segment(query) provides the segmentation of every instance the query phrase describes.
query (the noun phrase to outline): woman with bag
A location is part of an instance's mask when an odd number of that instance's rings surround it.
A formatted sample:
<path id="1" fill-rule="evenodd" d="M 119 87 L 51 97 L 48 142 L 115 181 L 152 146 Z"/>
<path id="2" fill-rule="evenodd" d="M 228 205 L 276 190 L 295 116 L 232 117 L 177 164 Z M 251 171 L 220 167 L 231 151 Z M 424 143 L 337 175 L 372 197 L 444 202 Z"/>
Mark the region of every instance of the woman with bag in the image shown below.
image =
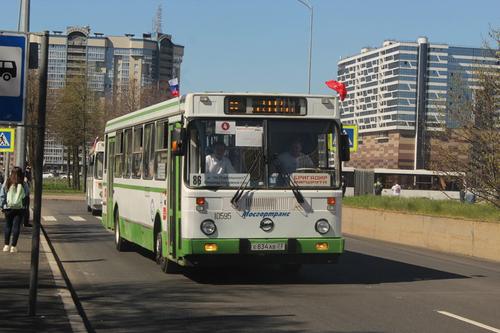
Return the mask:
<path id="1" fill-rule="evenodd" d="M 17 247 L 17 243 L 20 233 L 20 229 L 24 214 L 23 201 L 25 197 L 25 192 L 23 184 L 24 182 L 22 169 L 18 167 L 14 167 L 9 177 L 2 188 L 0 199 L 0 203 L 5 214 L 6 222 L 4 230 L 5 244 L 3 248 L 3 252 L 9 252 L 13 253 L 18 252 Z M 12 233 L 12 242 L 10 242 L 11 235 Z"/>

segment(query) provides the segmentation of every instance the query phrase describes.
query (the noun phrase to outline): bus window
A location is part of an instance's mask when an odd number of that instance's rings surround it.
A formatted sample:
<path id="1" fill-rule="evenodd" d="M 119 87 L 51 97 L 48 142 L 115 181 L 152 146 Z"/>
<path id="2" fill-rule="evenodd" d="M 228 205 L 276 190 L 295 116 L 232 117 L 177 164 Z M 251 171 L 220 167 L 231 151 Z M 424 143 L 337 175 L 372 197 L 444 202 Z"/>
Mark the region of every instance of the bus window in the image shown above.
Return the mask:
<path id="1" fill-rule="evenodd" d="M 132 165 L 132 178 L 141 178 L 141 165 L 142 161 L 143 139 L 143 126 L 138 126 L 134 128 L 133 142 Z"/>
<path id="2" fill-rule="evenodd" d="M 165 121 L 157 123 L 156 132 L 155 157 L 155 174 L 157 180 L 165 180 L 166 178 L 167 161 L 168 149 L 168 123 Z"/>
<path id="3" fill-rule="evenodd" d="M 106 152 L 104 158 L 105 158 L 104 163 L 104 172 L 107 172 L 107 161 L 109 152 L 108 151 L 108 135 L 106 135 L 105 138 L 105 150 Z"/>
<path id="4" fill-rule="evenodd" d="M 124 159 L 123 176 L 128 179 L 131 175 L 132 161 L 132 148 L 133 144 L 132 137 L 132 129 L 129 128 L 124 131 Z"/>
<path id="5" fill-rule="evenodd" d="M 144 139 L 143 162 L 143 175 L 144 179 L 152 179 L 154 172 L 154 139 L 153 141 L 154 135 L 154 124 L 146 124 L 144 131 Z"/>
<path id="6" fill-rule="evenodd" d="M 121 131 L 117 131 L 116 137 L 115 148 L 115 160 L 114 158 L 115 163 L 114 176 L 115 178 L 122 177 L 123 155 L 123 132 Z"/>

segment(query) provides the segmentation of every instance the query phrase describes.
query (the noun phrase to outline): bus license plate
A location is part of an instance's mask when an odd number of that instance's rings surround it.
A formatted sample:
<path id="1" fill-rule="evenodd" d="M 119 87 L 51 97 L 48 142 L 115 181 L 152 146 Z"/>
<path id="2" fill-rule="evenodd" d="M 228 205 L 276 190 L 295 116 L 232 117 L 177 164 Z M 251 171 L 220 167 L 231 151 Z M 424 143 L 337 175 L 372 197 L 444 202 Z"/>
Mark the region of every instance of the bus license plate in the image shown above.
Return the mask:
<path id="1" fill-rule="evenodd" d="M 284 251 L 286 247 L 284 243 L 252 243 L 251 246 L 251 250 L 254 251 Z"/>

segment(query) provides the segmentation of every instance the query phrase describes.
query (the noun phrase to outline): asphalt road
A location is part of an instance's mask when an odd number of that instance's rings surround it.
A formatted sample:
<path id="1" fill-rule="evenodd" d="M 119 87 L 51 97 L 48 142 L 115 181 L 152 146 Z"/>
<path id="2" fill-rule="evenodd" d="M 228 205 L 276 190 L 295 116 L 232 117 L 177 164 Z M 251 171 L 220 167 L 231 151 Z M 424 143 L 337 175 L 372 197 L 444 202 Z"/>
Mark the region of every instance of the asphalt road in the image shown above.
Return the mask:
<path id="1" fill-rule="evenodd" d="M 403 332 L 500 332 L 500 265 L 487 262 L 368 240 L 347 238 L 347 250 L 338 265 L 304 266 L 299 274 L 288 276 L 274 267 L 253 268 L 245 267 L 220 269 L 188 270 L 181 274 L 169 275 L 162 273 L 149 253 L 138 248 L 120 254 L 114 249 L 113 235 L 102 227 L 99 220 L 87 213 L 84 201 L 68 201 L 48 200 L 43 203 L 42 215 L 47 221 L 42 222 L 60 258 L 93 330 L 97 331 L 144 332 Z"/>

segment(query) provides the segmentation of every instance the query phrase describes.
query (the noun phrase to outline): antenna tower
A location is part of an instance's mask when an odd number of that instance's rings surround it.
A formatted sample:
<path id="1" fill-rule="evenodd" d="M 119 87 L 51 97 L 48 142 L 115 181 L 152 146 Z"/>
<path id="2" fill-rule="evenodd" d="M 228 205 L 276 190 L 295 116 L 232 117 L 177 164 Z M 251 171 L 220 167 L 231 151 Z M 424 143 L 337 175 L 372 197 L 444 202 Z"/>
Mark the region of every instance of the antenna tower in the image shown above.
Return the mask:
<path id="1" fill-rule="evenodd" d="M 157 9 L 154 21 L 154 25 L 153 28 L 155 33 L 160 34 L 162 31 L 162 6 L 163 5 L 159 4 Z"/>

